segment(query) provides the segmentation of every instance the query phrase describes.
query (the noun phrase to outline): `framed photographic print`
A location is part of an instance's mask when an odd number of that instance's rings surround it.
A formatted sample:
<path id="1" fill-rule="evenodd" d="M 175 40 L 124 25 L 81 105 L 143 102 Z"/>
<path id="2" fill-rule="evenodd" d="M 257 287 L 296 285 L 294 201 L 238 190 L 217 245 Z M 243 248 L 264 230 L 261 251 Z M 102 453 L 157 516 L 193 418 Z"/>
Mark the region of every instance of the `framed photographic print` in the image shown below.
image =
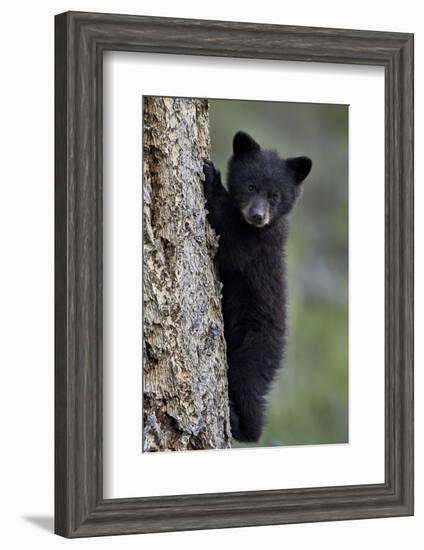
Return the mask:
<path id="1" fill-rule="evenodd" d="M 411 515 L 413 511 L 413 36 L 409 34 L 69 12 L 56 16 L 55 29 L 55 293 L 55 532 L 63 536 L 76 537 Z"/>

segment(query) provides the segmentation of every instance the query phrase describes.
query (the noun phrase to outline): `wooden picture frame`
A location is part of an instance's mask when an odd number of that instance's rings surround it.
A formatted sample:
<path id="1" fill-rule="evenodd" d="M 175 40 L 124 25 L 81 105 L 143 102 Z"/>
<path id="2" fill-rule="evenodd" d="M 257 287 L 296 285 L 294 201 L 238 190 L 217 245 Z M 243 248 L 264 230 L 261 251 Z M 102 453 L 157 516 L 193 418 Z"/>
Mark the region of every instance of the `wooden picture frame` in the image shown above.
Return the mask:
<path id="1" fill-rule="evenodd" d="M 134 16 L 68 12 L 55 17 L 55 339 L 55 533 L 67 537 L 76 537 L 366 518 L 413 515 L 413 34 L 348 30 Z M 116 50 L 384 66 L 385 73 L 385 482 L 381 484 L 120 499 L 104 499 L 102 485 L 102 97 L 102 55 L 105 50 Z"/>

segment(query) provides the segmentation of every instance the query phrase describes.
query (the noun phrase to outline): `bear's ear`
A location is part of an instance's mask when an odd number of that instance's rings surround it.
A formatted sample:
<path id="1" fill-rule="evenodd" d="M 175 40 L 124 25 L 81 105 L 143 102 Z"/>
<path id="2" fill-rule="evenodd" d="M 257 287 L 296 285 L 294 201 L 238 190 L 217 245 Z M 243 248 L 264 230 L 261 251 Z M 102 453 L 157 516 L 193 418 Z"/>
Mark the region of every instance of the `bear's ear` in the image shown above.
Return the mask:
<path id="1" fill-rule="evenodd" d="M 308 175 L 311 171 L 312 163 L 311 159 L 305 156 L 290 158 L 286 160 L 287 164 L 294 174 L 296 184 L 300 184 Z"/>
<path id="2" fill-rule="evenodd" d="M 233 141 L 233 150 L 234 156 L 239 158 L 249 153 L 261 150 L 259 144 L 248 134 L 239 130 L 235 135 Z"/>

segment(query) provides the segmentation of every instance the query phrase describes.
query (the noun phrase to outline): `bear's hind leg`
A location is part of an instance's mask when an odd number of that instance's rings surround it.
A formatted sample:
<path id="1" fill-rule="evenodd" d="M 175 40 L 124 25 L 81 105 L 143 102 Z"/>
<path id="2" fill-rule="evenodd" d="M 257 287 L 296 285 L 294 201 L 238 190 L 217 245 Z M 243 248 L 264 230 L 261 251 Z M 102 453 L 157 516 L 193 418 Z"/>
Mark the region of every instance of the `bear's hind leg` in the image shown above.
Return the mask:
<path id="1" fill-rule="evenodd" d="M 234 438 L 241 442 L 252 443 L 258 441 L 262 433 L 264 422 L 264 412 L 265 404 L 262 396 L 256 395 L 252 392 L 239 396 L 234 396 L 230 397 L 230 405 L 231 427 L 232 434 Z"/>

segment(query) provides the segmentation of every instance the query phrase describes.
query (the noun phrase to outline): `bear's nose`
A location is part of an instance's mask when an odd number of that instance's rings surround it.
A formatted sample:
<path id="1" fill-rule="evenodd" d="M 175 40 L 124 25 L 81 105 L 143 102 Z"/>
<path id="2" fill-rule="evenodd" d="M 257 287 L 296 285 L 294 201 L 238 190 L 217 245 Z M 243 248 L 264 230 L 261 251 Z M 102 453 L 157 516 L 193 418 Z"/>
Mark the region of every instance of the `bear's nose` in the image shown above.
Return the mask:
<path id="1" fill-rule="evenodd" d="M 268 223 L 268 210 L 266 202 L 260 197 L 255 197 L 248 206 L 247 211 L 244 211 L 243 213 L 247 222 L 255 226 L 260 227 Z"/>
<path id="2" fill-rule="evenodd" d="M 263 223 L 264 219 L 264 216 L 262 212 L 257 211 L 252 213 L 252 221 L 253 221 L 258 224 L 259 224 Z"/>

